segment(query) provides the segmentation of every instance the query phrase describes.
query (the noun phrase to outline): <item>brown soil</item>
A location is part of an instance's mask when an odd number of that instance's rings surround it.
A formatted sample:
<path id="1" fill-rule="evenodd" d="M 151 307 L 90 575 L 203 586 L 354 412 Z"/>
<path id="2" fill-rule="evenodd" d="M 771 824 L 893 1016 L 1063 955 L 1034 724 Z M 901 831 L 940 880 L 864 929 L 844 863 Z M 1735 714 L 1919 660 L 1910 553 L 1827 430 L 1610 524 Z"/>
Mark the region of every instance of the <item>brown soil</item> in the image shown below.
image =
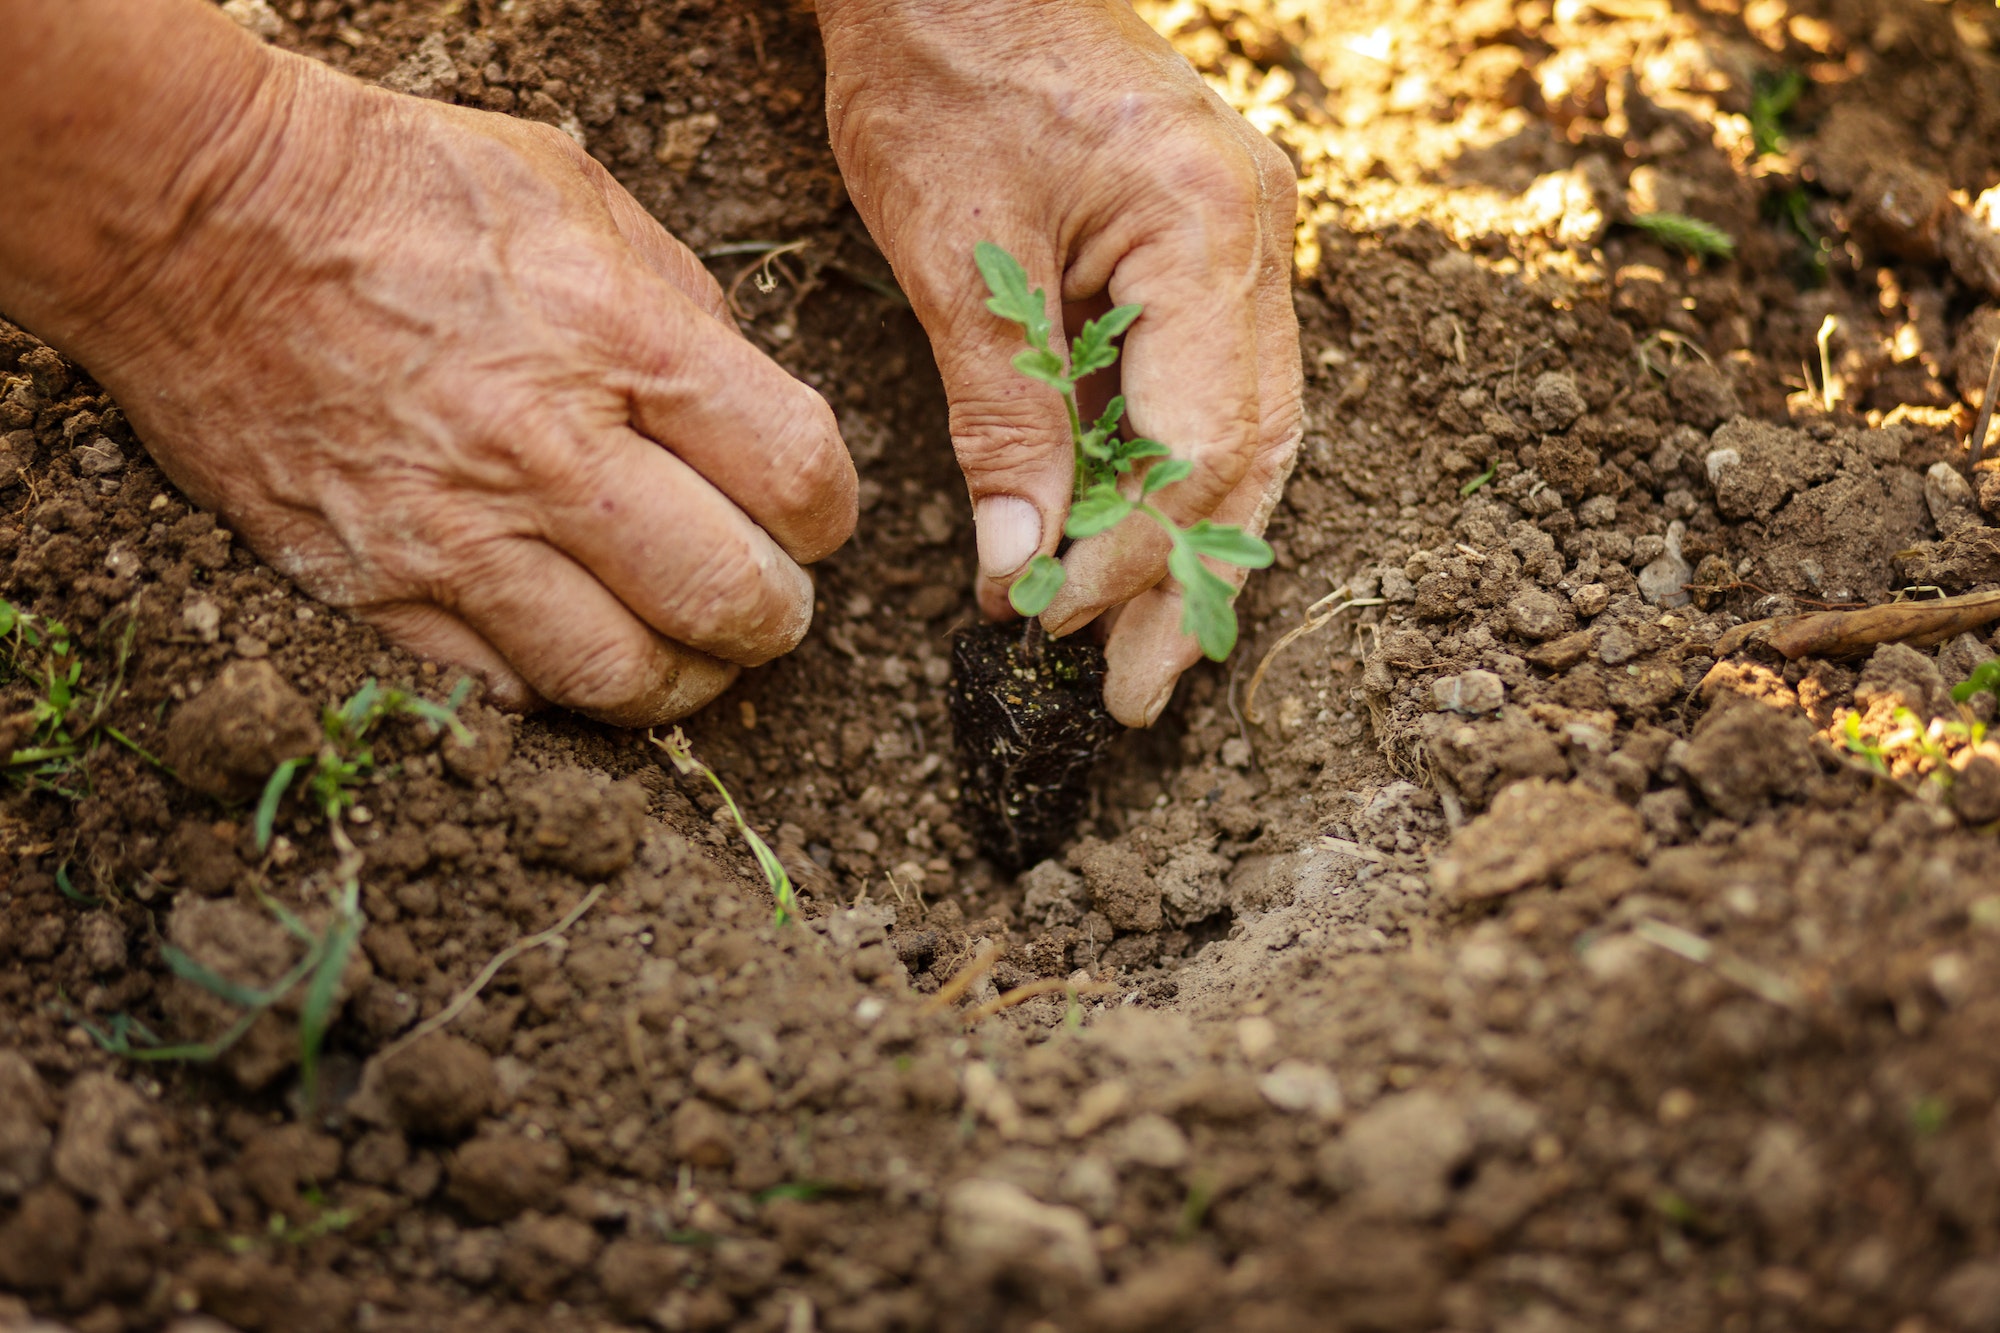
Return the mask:
<path id="1" fill-rule="evenodd" d="M 0 1323 L 119 1330 L 1110 1329 L 2000 1329 L 2000 768 L 1943 732 L 1950 781 L 1906 738 L 1870 765 L 1841 742 L 1852 710 L 1869 736 L 1956 712 L 1945 690 L 1995 651 L 1986 633 L 1841 663 L 1715 652 L 1722 631 L 1756 615 L 2000 584 L 2000 479 L 1957 476 L 2000 287 L 1980 193 L 2000 181 L 2000 25 L 1986 5 L 1844 0 L 1153 3 L 1144 12 L 1299 163 L 1308 435 L 1234 664 L 1193 671 L 1158 729 L 1117 739 L 1066 853 L 1011 880 L 980 856 L 961 817 L 944 700 L 952 629 L 971 621 L 969 527 L 924 340 L 848 210 L 823 139 L 812 17 L 776 2 L 230 3 L 280 41 L 396 87 L 565 125 L 732 284 L 754 338 L 834 400 L 865 479 L 861 534 L 821 569 L 819 620 L 798 653 L 752 674 L 688 730 L 799 882 L 803 920 L 783 926 L 715 795 L 633 734 L 466 705 L 467 740 L 386 721 L 347 825 L 361 851 L 362 943 L 336 984 L 316 1107 L 302 1096 L 294 993 L 219 1063 L 139 1064 L 101 1052 L 85 1027 L 133 1019 L 169 1040 L 211 1037 L 236 1012 L 178 958 L 250 987 L 280 977 L 302 949 L 263 897 L 325 931 L 339 866 L 326 825 L 292 800 L 260 857 L 250 805 L 263 773 L 314 745 L 313 713 L 375 678 L 442 699 L 453 684 L 297 594 L 162 483 L 111 403 L 74 366 L 0 325 L 0 594 L 75 629 L 87 691 L 118 683 L 105 719 L 182 779 L 110 739 L 0 803 Z M 1734 262 L 1693 264 L 1630 225 L 1656 209 L 1698 214 L 1735 235 Z M 1785 152 L 1758 154 L 1749 117 L 1759 74 L 1805 72 Z M 558 942 L 521 953 L 439 1031 L 398 1045 L 508 946 L 588 905 Z M 1248 701 L 1250 668 L 1331 592 L 1364 602 L 1287 646 Z M 803 240 L 763 281 L 735 242 Z M 18 738 L 33 682 L 11 680 L 0 728 Z"/>

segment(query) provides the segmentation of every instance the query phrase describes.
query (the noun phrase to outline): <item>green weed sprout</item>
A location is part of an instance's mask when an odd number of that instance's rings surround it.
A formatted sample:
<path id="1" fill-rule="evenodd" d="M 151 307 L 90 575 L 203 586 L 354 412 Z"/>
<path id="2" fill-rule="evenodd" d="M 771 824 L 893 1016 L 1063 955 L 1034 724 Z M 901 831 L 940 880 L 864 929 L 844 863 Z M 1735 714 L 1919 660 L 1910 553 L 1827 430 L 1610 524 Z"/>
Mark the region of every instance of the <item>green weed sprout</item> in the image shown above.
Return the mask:
<path id="1" fill-rule="evenodd" d="M 1755 152 L 1759 157 L 1778 152 L 1784 147 L 1787 137 L 1786 119 L 1806 87 L 1806 80 L 1798 69 L 1788 69 L 1780 74 L 1760 74 L 1753 83 L 1750 117 Z"/>
<path id="2" fill-rule="evenodd" d="M 1636 215 L 1632 224 L 1662 244 L 1698 258 L 1733 259 L 1735 254 L 1735 242 L 1729 234 L 1709 223 L 1686 215 L 1669 212 L 1653 212 Z"/>
<path id="3" fill-rule="evenodd" d="M 331 918 L 323 930 L 313 931 L 295 913 L 257 887 L 258 900 L 304 948 L 300 957 L 270 986 L 259 988 L 232 981 L 169 943 L 161 946 L 162 960 L 175 975 L 241 1010 L 237 1018 L 221 1033 L 206 1041 L 167 1046 L 139 1020 L 121 1012 L 101 1027 L 82 1019 L 79 1024 L 106 1052 L 138 1061 L 212 1062 L 227 1053 L 263 1016 L 300 989 L 298 1032 L 302 1091 L 306 1106 L 317 1107 L 319 1058 L 340 982 L 366 924 L 360 905 L 359 875 L 363 859 L 340 822 L 356 801 L 359 786 L 376 771 L 370 733 L 385 717 L 410 716 L 452 733 L 464 744 L 474 738 L 457 716 L 471 685 L 462 681 L 444 705 L 393 687 L 384 688 L 371 678 L 343 704 L 322 710 L 323 743 L 315 755 L 280 762 L 265 785 L 252 823 L 259 852 L 269 848 L 276 816 L 284 794 L 300 781 L 328 822 L 329 835 L 339 856 L 331 891 Z"/>
<path id="4" fill-rule="evenodd" d="M 268 849 L 282 797 L 298 782 L 328 821 L 335 821 L 356 802 L 360 786 L 373 774 L 376 761 L 368 737 L 375 725 L 389 716 L 411 716 L 430 723 L 434 730 L 449 730 L 463 744 L 474 739 L 456 715 L 470 689 L 470 681 L 461 681 L 444 705 L 393 687 L 383 688 L 372 678 L 339 707 L 322 710 L 323 743 L 314 755 L 285 760 L 272 772 L 259 799 L 252 822 L 258 851 Z"/>
<path id="5" fill-rule="evenodd" d="M 728 789 L 712 769 L 693 755 L 690 744 L 678 726 L 663 737 L 649 732 L 649 741 L 663 751 L 682 775 L 702 775 L 721 797 L 741 835 L 749 846 L 760 870 L 772 890 L 775 901 L 774 924 L 781 926 L 788 924 L 798 915 L 798 902 L 794 887 L 778 856 L 748 823 Z"/>
<path id="6" fill-rule="evenodd" d="M 317 1105 L 318 1060 L 339 982 L 366 923 L 360 909 L 358 880 L 347 872 L 333 893 L 333 917 L 324 931 L 314 931 L 284 905 L 259 891 L 259 899 L 287 931 L 306 946 L 302 956 L 270 986 L 257 988 L 232 981 L 170 944 L 161 944 L 162 960 L 174 974 L 242 1011 L 226 1030 L 207 1041 L 166 1045 L 145 1024 L 124 1013 L 112 1016 L 103 1027 L 79 1018 L 79 1024 L 107 1053 L 140 1062 L 184 1061 L 206 1064 L 222 1057 L 245 1036 L 259 1019 L 304 985 L 298 1027 L 302 1088 L 307 1106 Z"/>
<path id="7" fill-rule="evenodd" d="M 137 632 L 136 607 L 128 608 L 126 624 L 115 651 L 111 682 L 99 689 L 84 684 L 84 660 L 69 629 L 60 621 L 29 613 L 0 598 L 0 679 L 28 680 L 35 693 L 26 744 L 0 755 L 0 772 L 30 788 L 73 797 L 89 794 L 84 758 L 99 736 L 116 741 L 158 768 L 166 765 L 104 719 L 122 691 Z"/>
<path id="8" fill-rule="evenodd" d="M 1067 409 L 1075 462 L 1072 505 L 1063 533 L 1074 541 L 1104 533 L 1137 511 L 1160 525 L 1172 542 L 1167 566 L 1183 591 L 1182 631 L 1195 636 L 1205 656 L 1220 662 L 1229 655 L 1239 635 L 1231 585 L 1202 562 L 1204 556 L 1244 569 L 1262 569 L 1274 559 L 1269 544 L 1233 525 L 1215 525 L 1205 518 L 1184 529 L 1145 499 L 1193 472 L 1190 461 L 1171 458 L 1167 446 L 1157 441 L 1120 435 L 1125 399 L 1115 396 L 1095 423 L 1084 425 L 1074 392 L 1081 379 L 1115 364 L 1120 351 L 1113 342 L 1142 314 L 1140 305 L 1122 305 L 1083 325 L 1065 360 L 1061 335 L 1052 328 L 1044 289 L 1029 289 L 1024 268 L 1004 249 L 988 241 L 975 247 L 975 262 L 991 294 L 987 309 L 1020 327 L 1028 347 L 1011 362 L 1021 374 L 1057 389 Z M 1066 573 L 1059 560 L 1037 554 L 1009 589 L 1010 604 L 1024 616 L 1040 615 L 1062 587 Z M 1139 499 L 1129 498 L 1118 485 L 1142 460 L 1157 459 L 1138 479 Z"/>
<path id="9" fill-rule="evenodd" d="M 1962 704 L 1969 702 L 1975 694 L 1983 692 L 1992 694 L 2000 701 L 2000 658 L 1993 658 L 1977 666 L 1967 680 L 1952 688 L 1951 697 L 1954 702 Z"/>

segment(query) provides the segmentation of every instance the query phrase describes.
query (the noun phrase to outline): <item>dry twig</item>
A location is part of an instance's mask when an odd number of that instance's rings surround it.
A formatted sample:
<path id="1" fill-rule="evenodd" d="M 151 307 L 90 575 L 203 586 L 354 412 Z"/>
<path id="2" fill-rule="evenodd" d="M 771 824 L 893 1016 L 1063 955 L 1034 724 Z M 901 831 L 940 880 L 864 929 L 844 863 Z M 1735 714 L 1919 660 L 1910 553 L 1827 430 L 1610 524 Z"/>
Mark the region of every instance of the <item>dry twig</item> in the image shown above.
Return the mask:
<path id="1" fill-rule="evenodd" d="M 929 1014 L 944 1011 L 960 999 L 997 963 L 1001 950 L 997 944 L 988 941 L 986 947 L 968 963 L 959 969 L 922 1007 L 922 1012 Z"/>
<path id="2" fill-rule="evenodd" d="M 1108 994 L 1117 990 L 1117 986 L 1104 983 L 1090 983 L 1076 984 L 1062 978 L 1044 978 L 1015 988 L 965 1013 L 962 1017 L 967 1026 L 972 1026 L 985 1019 L 1029 1000 L 1052 994 L 1068 992 L 1072 999 L 1086 995 Z"/>
<path id="3" fill-rule="evenodd" d="M 2000 618 L 2000 592 L 1985 592 L 1924 602 L 1894 602 L 1852 611 L 1832 611 L 1780 617 L 1735 626 L 1716 641 L 1714 655 L 1721 660 L 1753 642 L 1764 642 L 1789 660 L 1807 657 L 1856 657 L 1883 643 L 1899 642 L 1925 648 Z"/>
<path id="4" fill-rule="evenodd" d="M 1244 713 L 1250 723 L 1261 725 L 1262 719 L 1255 707 L 1256 696 L 1268 668 L 1280 653 L 1299 638 L 1323 628 L 1344 611 L 1358 607 L 1363 608 L 1387 604 L 1383 598 L 1354 598 L 1348 588 L 1343 586 L 1312 604 L 1307 610 L 1305 620 L 1282 636 L 1263 657 L 1252 677 L 1245 696 Z"/>
<path id="5" fill-rule="evenodd" d="M 495 954 L 477 976 L 444 1007 L 379 1052 L 377 1059 L 385 1060 L 425 1036 L 442 1029 L 459 1016 L 503 968 L 514 959 L 531 950 L 551 943 L 573 926 L 603 894 L 605 886 L 599 885 L 592 888 L 581 901 L 550 928 L 515 942 Z"/>

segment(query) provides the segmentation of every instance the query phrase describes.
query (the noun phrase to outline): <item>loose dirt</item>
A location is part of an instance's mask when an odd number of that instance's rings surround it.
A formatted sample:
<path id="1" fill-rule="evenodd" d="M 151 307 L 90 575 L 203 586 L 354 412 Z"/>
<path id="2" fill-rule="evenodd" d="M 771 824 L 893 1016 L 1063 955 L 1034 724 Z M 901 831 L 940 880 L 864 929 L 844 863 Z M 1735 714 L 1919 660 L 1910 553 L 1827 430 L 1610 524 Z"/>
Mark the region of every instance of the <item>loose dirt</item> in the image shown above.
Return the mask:
<path id="1" fill-rule="evenodd" d="M 85 695 L 110 700 L 86 754 L 7 787 L 0 831 L 0 1325 L 122 1330 L 903 1329 L 2000 1330 L 2000 765 L 1948 692 L 1996 651 L 1989 628 L 1843 662 L 1716 646 L 1747 619 L 2000 584 L 2000 472 L 1959 470 L 1996 326 L 2000 87 L 1991 7 L 1869 0 L 1148 3 L 1143 13 L 1297 162 L 1308 434 L 1232 664 L 1192 671 L 1159 727 L 1115 739 L 1061 854 L 1011 878 L 976 853 L 944 706 L 954 630 L 972 623 L 970 527 L 925 341 L 844 202 L 825 140 L 812 16 L 774 2 L 228 3 L 269 38 L 402 90 L 550 121 L 574 134 L 715 268 L 757 342 L 832 398 L 864 478 L 861 533 L 820 569 L 817 623 L 798 653 L 753 673 L 687 729 L 797 881 L 800 919 L 783 925 L 725 809 L 638 735 L 465 703 L 462 738 L 402 715 L 380 723 L 343 826 L 359 850 L 360 944 L 316 1001 L 332 1015 L 309 1102 L 293 991 L 218 1062 L 143 1064 L 104 1053 L 90 1030 L 208 1039 L 338 922 L 339 850 L 308 802 L 286 801 L 260 853 L 255 800 L 265 774 L 320 743 L 315 714 L 375 680 L 443 701 L 456 683 L 298 595 L 163 482 L 108 399 L 73 365 L 0 325 L 0 594 L 72 629 Z M 1658 210 L 1697 215 L 1735 237 L 1736 259 L 1696 264 L 1633 224 Z M 0 726 L 20 749 L 39 683 L 13 677 Z M 491 958 L 573 917 L 459 1003 Z M 1790 69 L 1805 83 L 1781 118 L 1768 91 Z"/>

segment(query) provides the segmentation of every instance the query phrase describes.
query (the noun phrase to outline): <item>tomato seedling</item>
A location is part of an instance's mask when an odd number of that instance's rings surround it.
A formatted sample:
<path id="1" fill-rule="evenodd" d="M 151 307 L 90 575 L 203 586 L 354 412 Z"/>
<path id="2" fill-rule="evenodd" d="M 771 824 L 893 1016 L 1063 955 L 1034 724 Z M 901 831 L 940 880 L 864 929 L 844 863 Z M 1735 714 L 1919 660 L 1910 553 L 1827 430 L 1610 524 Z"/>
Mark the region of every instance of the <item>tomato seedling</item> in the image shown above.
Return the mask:
<path id="1" fill-rule="evenodd" d="M 1022 374 L 1056 389 L 1066 406 L 1074 453 L 1074 494 L 1063 534 L 1074 541 L 1104 533 L 1137 511 L 1157 523 L 1171 539 L 1168 568 L 1183 593 L 1182 631 L 1195 637 L 1206 657 L 1219 661 L 1227 657 L 1239 636 L 1231 583 L 1204 565 L 1203 557 L 1244 569 L 1264 569 L 1274 558 L 1269 544 L 1237 527 L 1201 520 L 1183 529 L 1147 499 L 1193 472 L 1192 462 L 1171 457 L 1167 445 L 1147 438 L 1127 438 L 1119 430 L 1125 407 L 1123 396 L 1113 398 L 1096 421 L 1086 426 L 1077 406 L 1076 385 L 1089 375 L 1114 365 L 1120 353 L 1114 341 L 1141 316 L 1141 305 L 1122 305 L 1085 324 L 1068 349 L 1050 321 L 1045 290 L 1029 288 L 1024 268 L 1004 249 L 988 241 L 975 247 L 975 262 L 991 293 L 987 309 L 1020 327 L 1028 347 L 1011 362 Z M 1050 555 L 1035 555 L 1010 588 L 1010 603 L 1024 616 L 1038 615 L 1049 606 L 1067 576 L 1063 565 Z"/>

